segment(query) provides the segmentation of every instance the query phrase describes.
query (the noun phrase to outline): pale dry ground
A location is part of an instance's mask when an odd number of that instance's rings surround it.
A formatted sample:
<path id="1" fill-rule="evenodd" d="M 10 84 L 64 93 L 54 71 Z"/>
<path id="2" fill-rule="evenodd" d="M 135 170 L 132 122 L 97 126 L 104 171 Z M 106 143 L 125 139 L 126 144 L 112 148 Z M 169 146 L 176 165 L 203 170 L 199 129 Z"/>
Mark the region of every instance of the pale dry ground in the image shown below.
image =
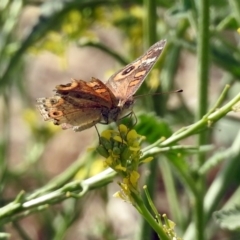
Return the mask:
<path id="1" fill-rule="evenodd" d="M 110 57 L 99 50 L 87 47 L 80 49 L 72 45 L 66 50 L 66 60 L 67 66 L 63 68 L 60 57 L 48 52 L 43 52 L 37 56 L 29 55 L 26 59 L 26 88 L 30 95 L 33 105 L 36 98 L 43 97 L 52 96 L 54 87 L 59 84 L 64 84 L 69 82 L 71 78 L 87 80 L 96 77 L 105 81 L 107 80 L 106 72 L 113 69 L 118 70 L 119 65 Z M 109 185 L 109 203 L 106 207 L 99 197 L 90 199 L 83 218 L 79 219 L 69 230 L 66 238 L 67 240 L 78 239 L 91 239 L 86 236 L 92 231 L 94 225 L 106 222 L 112 222 L 115 233 L 119 236 L 127 236 L 122 239 L 131 239 L 133 234 L 138 230 L 138 216 L 132 207 L 118 199 L 111 198 L 112 194 L 118 190 L 116 182 Z M 50 178 L 59 174 L 65 170 L 86 148 L 93 145 L 98 139 L 94 128 L 84 131 L 80 133 L 76 133 L 71 130 L 61 131 L 49 142 L 39 165 L 45 170 Z M 11 148 L 9 163 L 13 166 L 17 166 L 22 160 L 27 147 L 31 140 L 29 130 L 22 118 L 23 109 L 17 95 L 13 100 L 13 106 L 11 124 Z M 197 98 L 197 61 L 194 55 L 185 52 L 182 54 L 176 79 L 179 88 L 184 90 L 183 96 L 189 108 L 193 110 L 196 108 Z M 113 29 L 112 30 L 99 28 L 94 30 L 101 41 L 108 46 L 123 54 L 121 45 L 123 40 L 120 33 Z M 221 80 L 223 72 L 218 68 L 214 66 L 211 70 L 210 98 L 212 103 L 217 98 L 222 87 Z M 19 34 L 25 34 L 29 26 L 34 23 L 38 13 L 38 8 L 28 8 L 23 13 L 20 23 Z M 33 239 L 41 239 L 41 232 L 45 229 L 40 229 L 34 217 L 34 215 L 23 220 L 22 224 L 28 226 L 28 232 Z M 225 132 L 226 126 L 229 127 L 225 120 L 223 128 L 219 127 L 221 133 Z M 230 143 L 235 134 L 229 137 L 228 143 Z M 43 123 L 39 113 L 39 122 Z M 11 188 L 7 191 L 11 194 Z M 220 140 L 218 144 L 223 144 Z"/>

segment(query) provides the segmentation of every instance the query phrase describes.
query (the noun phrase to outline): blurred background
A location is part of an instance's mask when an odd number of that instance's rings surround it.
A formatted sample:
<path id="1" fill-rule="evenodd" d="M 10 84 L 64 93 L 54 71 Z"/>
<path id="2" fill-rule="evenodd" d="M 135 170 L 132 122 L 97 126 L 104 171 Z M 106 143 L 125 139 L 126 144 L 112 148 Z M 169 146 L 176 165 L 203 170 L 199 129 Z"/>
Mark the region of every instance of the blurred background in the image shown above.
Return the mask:
<path id="1" fill-rule="evenodd" d="M 112 74 L 144 53 L 149 46 L 162 39 L 167 39 L 168 43 L 162 56 L 137 94 L 143 96 L 137 99 L 134 106 L 134 111 L 138 118 L 137 130 L 140 134 L 145 135 L 148 143 L 152 143 L 163 136 L 169 135 L 181 127 L 194 123 L 199 105 L 199 66 L 197 54 L 200 35 L 199 22 L 202 18 L 199 1 L 168 1 L 164 0 L 140 1 L 106 1 L 102 0 L 62 1 L 42 1 L 0 0 L 0 89 L 1 93 L 0 108 L 1 113 L 0 134 L 0 177 L 1 207 L 13 201 L 21 190 L 30 193 L 42 187 L 55 177 L 60 175 L 75 162 L 80 162 L 75 179 L 82 179 L 92 176 L 105 169 L 98 155 L 89 155 L 88 148 L 98 145 L 98 137 L 95 128 L 76 133 L 71 130 L 64 130 L 43 120 L 36 108 L 36 98 L 53 96 L 55 85 L 68 83 L 73 78 L 87 81 L 94 77 L 106 82 Z M 153 234 L 141 235 L 144 224 L 132 206 L 111 196 L 118 190 L 117 178 L 113 183 L 88 193 L 84 198 L 67 200 L 38 213 L 31 214 L 18 220 L 2 225 L 0 232 L 11 233 L 10 239 L 90 239 L 159 239 Z M 206 95 L 208 99 L 206 108 L 210 108 L 217 100 L 226 84 L 230 84 L 231 88 L 227 96 L 226 102 L 234 97 L 239 91 L 240 62 L 239 35 L 237 30 L 240 26 L 240 3 L 236 0 L 228 1 L 210 1 L 207 10 L 210 14 L 208 25 L 209 31 L 209 48 L 207 49 L 209 73 Z M 154 199 L 160 213 L 166 213 L 176 223 L 179 236 L 184 236 L 193 218 L 191 207 L 191 198 L 183 184 L 172 169 L 182 215 L 181 222 L 175 219 L 169 202 L 161 172 L 162 168 L 158 166 L 154 186 Z M 206 144 L 211 144 L 214 149 L 207 154 L 210 156 L 222 149 L 226 149 L 231 146 L 237 136 L 240 117 L 239 112 L 230 114 L 208 130 L 209 134 Z M 240 239 L 234 232 L 224 229 L 211 219 L 212 228 L 208 230 L 207 239 Z M 218 200 L 219 209 L 236 190 L 239 184 L 235 181 L 228 183 L 227 187 Z M 212 183 L 221 169 L 220 164 L 205 175 L 208 187 Z M 150 93 L 171 91 L 179 88 L 183 89 L 183 94 L 153 95 L 145 95 Z M 193 172 L 196 167 L 191 154 L 185 158 Z M 196 144 L 194 136 L 181 142 L 185 144 Z M 142 169 L 143 176 L 147 176 L 149 169 Z M 100 132 L 109 126 L 97 126 Z M 195 239 L 193 234 L 183 239 Z"/>

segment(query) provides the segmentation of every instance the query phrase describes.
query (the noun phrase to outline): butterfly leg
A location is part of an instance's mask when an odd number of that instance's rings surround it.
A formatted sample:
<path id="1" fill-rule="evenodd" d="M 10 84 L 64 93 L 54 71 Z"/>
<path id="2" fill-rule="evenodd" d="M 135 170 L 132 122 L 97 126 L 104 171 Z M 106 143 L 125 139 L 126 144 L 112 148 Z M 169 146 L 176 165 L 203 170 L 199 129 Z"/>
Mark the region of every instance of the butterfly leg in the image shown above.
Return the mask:
<path id="1" fill-rule="evenodd" d="M 133 127 L 135 127 L 137 125 L 138 121 L 136 114 L 135 115 L 134 111 L 132 111 L 130 117 L 131 119 L 132 115 L 135 119 L 135 123 L 133 123 Z"/>
<path id="2" fill-rule="evenodd" d="M 95 128 L 98 135 L 99 141 L 99 146 L 101 144 L 101 140 L 99 132 L 96 125 L 94 125 Z"/>

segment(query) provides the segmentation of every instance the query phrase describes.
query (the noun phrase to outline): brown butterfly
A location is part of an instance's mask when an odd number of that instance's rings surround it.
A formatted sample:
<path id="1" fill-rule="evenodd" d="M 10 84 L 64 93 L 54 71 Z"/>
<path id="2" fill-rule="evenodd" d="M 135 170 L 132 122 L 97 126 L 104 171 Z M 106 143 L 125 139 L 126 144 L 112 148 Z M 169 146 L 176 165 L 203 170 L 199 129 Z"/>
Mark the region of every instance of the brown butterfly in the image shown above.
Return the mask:
<path id="1" fill-rule="evenodd" d="M 72 79 L 71 83 L 63 84 L 56 86 L 56 93 L 53 97 L 45 98 L 37 98 L 37 104 L 38 108 L 45 121 L 50 120 L 56 125 L 61 125 L 63 129 L 71 128 L 75 131 L 81 131 L 91 127 L 99 123 L 107 124 L 111 122 L 115 122 L 125 115 L 130 112 L 133 104 L 133 95 L 138 89 L 159 57 L 166 43 L 166 40 L 161 40 L 150 47 L 146 53 L 111 76 L 105 84 L 98 79 L 93 78 L 89 81 L 78 80 Z"/>

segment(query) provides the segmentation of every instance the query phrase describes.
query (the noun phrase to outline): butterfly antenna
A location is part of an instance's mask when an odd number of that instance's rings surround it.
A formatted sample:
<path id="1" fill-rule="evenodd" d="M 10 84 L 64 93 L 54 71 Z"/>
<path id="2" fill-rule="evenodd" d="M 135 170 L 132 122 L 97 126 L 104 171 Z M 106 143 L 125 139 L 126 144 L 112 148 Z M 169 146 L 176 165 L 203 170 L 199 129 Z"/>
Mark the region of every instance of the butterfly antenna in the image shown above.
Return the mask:
<path id="1" fill-rule="evenodd" d="M 174 93 L 178 93 L 183 92 L 183 89 L 179 89 L 177 90 L 164 92 L 158 93 L 151 93 L 145 94 L 134 96 L 135 99 L 140 97 L 147 96 L 152 95 L 150 96 L 157 95 L 167 94 Z"/>

